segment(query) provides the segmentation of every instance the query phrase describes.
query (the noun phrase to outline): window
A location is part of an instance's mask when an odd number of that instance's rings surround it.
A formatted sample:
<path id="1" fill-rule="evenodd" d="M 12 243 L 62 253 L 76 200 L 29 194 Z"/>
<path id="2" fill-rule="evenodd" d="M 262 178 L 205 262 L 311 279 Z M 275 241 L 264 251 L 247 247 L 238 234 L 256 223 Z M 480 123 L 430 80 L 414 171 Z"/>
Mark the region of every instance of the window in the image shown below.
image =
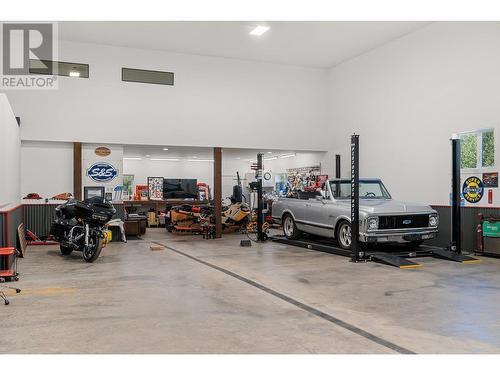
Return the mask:
<path id="1" fill-rule="evenodd" d="M 461 147 L 461 169 L 473 169 L 494 167 L 495 163 L 495 150 L 494 129 L 487 129 L 473 132 L 464 132 L 459 135 Z"/>
<path id="2" fill-rule="evenodd" d="M 30 59 L 30 64 L 29 71 L 31 74 L 35 74 L 54 75 L 71 77 L 78 78 L 89 78 L 89 65 L 87 64 L 74 63 L 54 61 L 46 60 L 42 60 Z"/>
<path id="3" fill-rule="evenodd" d="M 126 68 L 122 68 L 122 81 L 134 82 L 141 83 L 158 84 L 163 85 L 174 85 L 174 73 L 170 72 L 157 71 L 137 69 Z"/>

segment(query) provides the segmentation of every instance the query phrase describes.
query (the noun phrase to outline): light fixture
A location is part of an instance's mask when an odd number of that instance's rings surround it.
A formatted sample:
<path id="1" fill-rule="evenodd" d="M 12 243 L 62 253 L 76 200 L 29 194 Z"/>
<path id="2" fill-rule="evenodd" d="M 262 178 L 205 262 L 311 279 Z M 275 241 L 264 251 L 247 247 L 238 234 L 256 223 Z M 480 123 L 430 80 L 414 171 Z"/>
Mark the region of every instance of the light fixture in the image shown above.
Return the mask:
<path id="1" fill-rule="evenodd" d="M 69 74 L 70 77 L 80 77 L 80 72 L 76 71 L 70 71 Z"/>
<path id="2" fill-rule="evenodd" d="M 260 36 L 267 32 L 270 28 L 269 26 L 264 26 L 260 25 L 256 27 L 251 31 L 250 31 L 249 35 Z"/>
<path id="3" fill-rule="evenodd" d="M 287 158 L 294 157 L 297 155 L 295 154 L 286 154 L 284 155 L 280 155 L 279 158 Z"/>
<path id="4" fill-rule="evenodd" d="M 163 151 L 168 151 L 168 148 L 164 147 L 166 148 L 163 148 Z"/>
<path id="5" fill-rule="evenodd" d="M 154 161 L 178 161 L 181 159 L 175 158 L 152 158 L 149 160 Z"/>
<path id="6" fill-rule="evenodd" d="M 271 160 L 275 160 L 279 158 L 276 156 L 272 157 L 263 158 L 263 160 L 267 161 Z"/>
<path id="7" fill-rule="evenodd" d="M 215 160 L 211 159 L 188 159 L 189 162 L 212 162 Z"/>
<path id="8" fill-rule="evenodd" d="M 145 155 L 146 158 L 150 158 L 152 156 L 150 155 Z"/>
<path id="9" fill-rule="evenodd" d="M 142 160 L 142 158 L 140 157 L 123 157 L 123 160 Z"/>
<path id="10" fill-rule="evenodd" d="M 239 160 L 241 159 L 241 157 L 237 157 L 234 159 Z"/>

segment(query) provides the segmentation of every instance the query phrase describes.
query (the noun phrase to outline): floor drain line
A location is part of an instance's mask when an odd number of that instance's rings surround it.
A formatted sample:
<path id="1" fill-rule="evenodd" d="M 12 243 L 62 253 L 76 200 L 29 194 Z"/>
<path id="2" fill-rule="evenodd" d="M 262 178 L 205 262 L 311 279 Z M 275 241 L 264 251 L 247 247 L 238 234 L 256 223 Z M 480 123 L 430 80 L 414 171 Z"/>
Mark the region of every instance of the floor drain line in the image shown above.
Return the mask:
<path id="1" fill-rule="evenodd" d="M 252 280 L 235 273 L 219 266 L 210 263 L 188 254 L 159 242 L 151 242 L 164 246 L 168 249 L 178 254 L 237 279 L 256 288 L 293 305 L 320 318 L 330 322 L 351 332 L 394 351 L 401 354 L 417 354 L 412 351 L 375 335 L 331 315 L 283 294 Z"/>

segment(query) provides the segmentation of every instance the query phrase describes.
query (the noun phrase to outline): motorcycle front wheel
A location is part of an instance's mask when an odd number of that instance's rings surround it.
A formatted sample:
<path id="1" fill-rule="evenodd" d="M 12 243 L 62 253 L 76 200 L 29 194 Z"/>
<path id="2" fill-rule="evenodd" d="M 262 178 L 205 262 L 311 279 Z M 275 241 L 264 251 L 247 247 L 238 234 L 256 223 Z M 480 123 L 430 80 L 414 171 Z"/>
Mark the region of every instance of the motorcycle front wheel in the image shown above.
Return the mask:
<path id="1" fill-rule="evenodd" d="M 83 257 L 85 261 L 91 263 L 95 261 L 99 256 L 103 247 L 103 239 L 99 237 L 94 235 L 89 238 L 89 244 L 87 248 L 84 248 L 83 253 Z"/>

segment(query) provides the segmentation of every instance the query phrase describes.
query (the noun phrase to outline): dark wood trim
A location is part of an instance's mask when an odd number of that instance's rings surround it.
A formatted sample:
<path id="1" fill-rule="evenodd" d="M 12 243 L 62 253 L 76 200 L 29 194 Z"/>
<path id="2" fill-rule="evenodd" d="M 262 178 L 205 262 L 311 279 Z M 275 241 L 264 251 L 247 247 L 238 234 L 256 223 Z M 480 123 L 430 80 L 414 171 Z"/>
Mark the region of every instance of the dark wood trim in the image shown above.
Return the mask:
<path id="1" fill-rule="evenodd" d="M 73 145 L 73 185 L 74 195 L 75 199 L 82 200 L 82 144 L 79 142 L 74 142 Z"/>
<path id="2" fill-rule="evenodd" d="M 219 147 L 214 147 L 214 205 L 214 209 L 216 229 L 216 238 L 221 238 L 222 234 L 222 149 Z"/>

